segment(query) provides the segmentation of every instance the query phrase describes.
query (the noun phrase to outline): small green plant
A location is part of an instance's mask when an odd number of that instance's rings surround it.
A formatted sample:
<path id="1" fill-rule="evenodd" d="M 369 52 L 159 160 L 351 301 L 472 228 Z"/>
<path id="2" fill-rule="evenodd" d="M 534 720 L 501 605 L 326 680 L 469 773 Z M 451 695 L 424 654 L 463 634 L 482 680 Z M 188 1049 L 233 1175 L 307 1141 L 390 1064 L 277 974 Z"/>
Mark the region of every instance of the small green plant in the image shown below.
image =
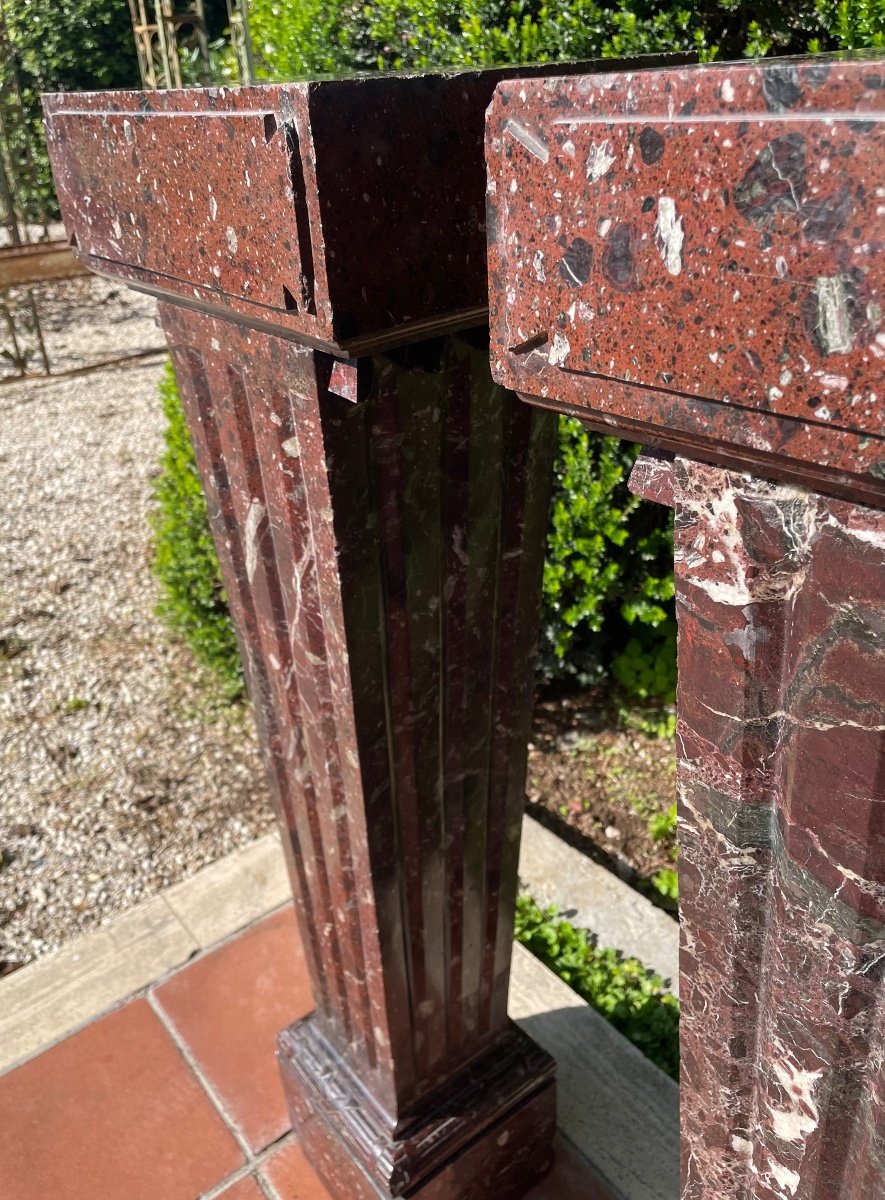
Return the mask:
<path id="1" fill-rule="evenodd" d="M 542 910 L 530 896 L 522 895 L 517 902 L 515 937 L 672 1078 L 679 1079 L 679 1001 L 668 991 L 664 980 L 648 970 L 636 959 L 623 957 L 616 949 L 596 947 L 588 933 L 560 918 L 554 906 Z"/>
<path id="2" fill-rule="evenodd" d="M 64 702 L 63 708 L 65 713 L 72 714 L 82 711 L 90 707 L 91 703 L 90 699 L 86 697 L 78 695 L 74 695 Z"/>
<path id="3" fill-rule="evenodd" d="M 158 611 L 162 618 L 189 643 L 200 661 L 218 673 L 229 696 L 235 699 L 244 688 L 237 646 L 230 618 L 215 548 L 210 534 L 206 502 L 196 468 L 193 449 L 171 364 L 167 363 L 161 383 L 160 396 L 166 421 L 165 446 L 155 487 L 156 509 L 152 521 L 155 535 L 153 569 L 163 589 Z"/>
<path id="4" fill-rule="evenodd" d="M 547 680 L 570 678 L 581 684 L 595 683 L 607 676 L 614 678 L 630 701 L 668 703 L 675 695 L 675 624 L 671 518 L 665 508 L 644 503 L 630 493 L 627 482 L 638 448 L 630 444 L 588 433 L 575 419 L 561 420 L 544 578 L 544 604 L 541 633 L 541 674 Z"/>
<path id="5" fill-rule="evenodd" d="M 652 876 L 650 882 L 653 888 L 665 899 L 674 903 L 678 903 L 679 895 L 678 876 L 676 870 L 669 868 L 663 868 Z"/>
<path id="6" fill-rule="evenodd" d="M 649 832 L 655 841 L 663 841 L 674 833 L 677 827 L 677 807 L 674 802 L 665 811 L 656 813 L 648 821 Z"/>

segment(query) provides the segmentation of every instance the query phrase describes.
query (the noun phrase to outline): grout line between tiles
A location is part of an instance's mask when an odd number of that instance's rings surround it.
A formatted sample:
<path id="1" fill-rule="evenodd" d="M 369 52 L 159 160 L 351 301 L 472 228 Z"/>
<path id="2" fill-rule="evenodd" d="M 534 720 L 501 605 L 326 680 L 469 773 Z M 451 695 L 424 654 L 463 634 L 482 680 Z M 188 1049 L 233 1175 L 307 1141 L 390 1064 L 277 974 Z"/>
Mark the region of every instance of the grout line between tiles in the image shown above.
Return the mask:
<path id="1" fill-rule="evenodd" d="M 283 1200 L 279 1193 L 271 1181 L 265 1176 L 263 1172 L 259 1172 L 256 1176 L 259 1185 L 267 1200 Z"/>
<path id="2" fill-rule="evenodd" d="M 254 1177 L 257 1185 L 264 1196 L 268 1200 L 280 1200 L 279 1195 L 269 1180 L 267 1180 L 262 1171 L 258 1171 Z"/>
<path id="3" fill-rule="evenodd" d="M 272 1143 L 246 1163 L 210 1189 L 200 1195 L 197 1200 L 216 1200 L 229 1188 L 246 1178 L 252 1176 L 258 1187 L 269 1200 L 280 1200 L 276 1193 L 268 1190 L 268 1186 L 262 1175 L 258 1173 L 263 1164 L 291 1141 L 295 1140 L 294 1134 L 290 1131 Z"/>
<path id="4" fill-rule="evenodd" d="M 225 946 L 239 936 L 244 935 L 261 922 L 280 913 L 293 903 L 290 899 L 252 918 L 247 924 L 231 930 L 209 946 L 197 946 L 186 958 L 167 965 L 157 976 L 141 987 L 110 1000 L 106 1005 L 66 1028 L 35 1049 L 8 1063 L 0 1065 L 0 1078 L 56 1047 L 64 1041 L 78 1033 L 96 1021 L 115 1012 L 130 1002 L 145 997 L 155 988 L 160 986 L 174 976 L 208 955 Z M 113 920 L 100 928 L 112 928 Z"/>
<path id="5" fill-rule="evenodd" d="M 148 1003 L 183 1057 L 186 1063 L 204 1090 L 237 1143 L 248 1163 L 254 1158 L 251 1149 L 222 1100 L 206 1076 L 194 1055 L 153 992 L 149 992 L 146 997 Z"/>

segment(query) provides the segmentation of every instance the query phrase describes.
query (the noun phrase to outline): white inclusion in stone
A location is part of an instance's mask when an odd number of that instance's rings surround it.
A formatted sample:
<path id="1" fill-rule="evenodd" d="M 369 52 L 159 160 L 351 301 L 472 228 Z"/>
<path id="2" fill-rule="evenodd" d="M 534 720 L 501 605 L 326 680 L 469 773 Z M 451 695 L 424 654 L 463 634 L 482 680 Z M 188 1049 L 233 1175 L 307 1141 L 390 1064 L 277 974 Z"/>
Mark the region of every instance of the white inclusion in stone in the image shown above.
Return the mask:
<path id="1" fill-rule="evenodd" d="M 780 1164 L 776 1163 L 771 1163 L 769 1169 L 771 1174 L 779 1186 L 785 1189 L 791 1196 L 795 1195 L 801 1180 L 799 1174 Z"/>
<path id="2" fill-rule="evenodd" d="M 257 532 L 265 514 L 265 508 L 258 499 L 254 498 L 250 505 L 245 524 L 246 558 L 247 577 L 251 585 L 257 565 L 258 555 Z"/>
<path id="3" fill-rule="evenodd" d="M 831 277 L 818 277 L 815 284 L 815 291 L 817 302 L 817 331 L 823 349 L 826 354 L 847 353 L 852 349 L 854 339 L 849 309 L 849 302 L 845 276 L 840 275 Z"/>
<path id="4" fill-rule="evenodd" d="M 214 195 L 210 195 L 210 200 L 209 205 L 211 218 L 214 220 L 217 214 L 217 203 L 216 199 Z"/>
<path id="5" fill-rule="evenodd" d="M 733 86 L 730 79 L 726 78 L 723 82 L 720 90 L 722 99 L 727 103 L 733 102 L 735 94 Z"/>
<path id="6" fill-rule="evenodd" d="M 588 155 L 586 168 L 587 178 L 593 181 L 600 179 L 609 171 L 616 159 L 609 142 L 605 141 L 599 144 L 592 143 Z"/>
<path id="7" fill-rule="evenodd" d="M 227 243 L 230 253 L 235 254 L 238 248 L 238 241 L 237 234 L 231 225 L 226 228 L 226 237 Z"/>
<path id="8" fill-rule="evenodd" d="M 282 449 L 287 456 L 294 458 L 298 458 L 300 455 L 300 449 L 297 437 L 294 436 L 282 442 Z"/>
<path id="9" fill-rule="evenodd" d="M 539 282 L 543 283 L 547 280 L 544 266 L 544 255 L 539 249 L 535 254 L 533 260 L 533 268 L 535 275 Z"/>
<path id="10" fill-rule="evenodd" d="M 676 207 L 673 198 L 661 196 L 658 202 L 658 214 L 655 228 L 659 250 L 666 269 L 672 275 L 680 275 L 682 268 L 682 252 L 684 233 L 681 218 L 676 217 Z"/>
<path id="11" fill-rule="evenodd" d="M 570 352 L 570 345 L 566 337 L 560 333 L 555 333 L 548 357 L 549 365 L 559 366 L 565 361 Z"/>
<path id="12" fill-rule="evenodd" d="M 549 159 L 549 149 L 543 138 L 513 119 L 507 119 L 504 128 L 505 132 L 509 133 L 533 155 L 546 165 Z"/>
<path id="13" fill-rule="evenodd" d="M 822 385 L 825 389 L 843 391 L 847 389 L 849 381 L 846 377 L 827 374 L 820 374 L 818 377 Z"/>
<path id="14" fill-rule="evenodd" d="M 817 1128 L 819 1121 L 818 1110 L 814 1095 L 816 1086 L 822 1075 L 822 1070 L 809 1071 L 790 1061 L 774 1059 L 772 1066 L 784 1095 L 790 1098 L 790 1108 L 780 1108 L 770 1104 L 768 1106 L 772 1129 L 776 1136 L 785 1142 L 804 1143 L 810 1133 Z"/>

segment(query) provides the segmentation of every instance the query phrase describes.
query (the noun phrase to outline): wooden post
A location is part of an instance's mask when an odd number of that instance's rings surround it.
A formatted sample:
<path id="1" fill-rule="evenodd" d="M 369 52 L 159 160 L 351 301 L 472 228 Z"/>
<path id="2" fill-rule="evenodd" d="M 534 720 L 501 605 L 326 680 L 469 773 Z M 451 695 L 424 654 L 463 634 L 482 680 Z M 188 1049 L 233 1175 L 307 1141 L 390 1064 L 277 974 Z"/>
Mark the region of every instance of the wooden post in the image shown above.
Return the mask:
<path id="1" fill-rule="evenodd" d="M 452 1200 L 519 1197 L 550 1167 L 555 1119 L 553 1062 L 508 1020 L 506 1011 L 539 599 L 555 426 L 552 415 L 532 411 L 490 379 L 485 311 L 483 113 L 500 72 L 441 77 L 358 80 L 224 91 L 53 97 L 47 101 L 49 145 L 66 225 L 77 254 L 89 267 L 157 295 L 208 499 L 212 526 L 272 781 L 314 993 L 316 1012 L 281 1035 L 279 1060 L 298 1138 L 332 1194 L 344 1200 L 399 1196 Z"/>
<path id="2" fill-rule="evenodd" d="M 678 733 L 680 820 L 683 1190 L 685 1200 L 860 1200 L 885 1194 L 885 457 L 883 381 L 885 290 L 882 225 L 885 167 L 885 63 L 835 60 L 730 65 L 499 85 L 487 128 L 493 374 L 532 405 L 574 414 L 594 429 L 645 442 L 657 452 L 637 462 L 634 490 L 675 508 L 679 660 Z"/>

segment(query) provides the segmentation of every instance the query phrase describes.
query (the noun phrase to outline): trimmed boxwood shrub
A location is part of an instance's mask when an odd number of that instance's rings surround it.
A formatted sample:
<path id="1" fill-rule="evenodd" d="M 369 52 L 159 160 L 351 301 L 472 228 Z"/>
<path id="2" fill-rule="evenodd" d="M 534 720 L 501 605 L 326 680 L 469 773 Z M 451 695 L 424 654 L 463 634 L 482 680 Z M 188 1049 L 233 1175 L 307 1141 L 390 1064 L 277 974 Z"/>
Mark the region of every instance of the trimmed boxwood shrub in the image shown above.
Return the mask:
<path id="1" fill-rule="evenodd" d="M 201 662 L 216 671 L 231 698 L 241 694 L 243 683 L 240 662 L 214 544 L 210 533 L 206 501 L 196 469 L 193 449 L 171 363 L 166 364 L 159 391 L 166 421 L 165 446 L 154 488 L 156 504 L 153 520 L 155 543 L 153 566 L 163 591 L 158 609 L 161 616 L 190 645 Z"/>

